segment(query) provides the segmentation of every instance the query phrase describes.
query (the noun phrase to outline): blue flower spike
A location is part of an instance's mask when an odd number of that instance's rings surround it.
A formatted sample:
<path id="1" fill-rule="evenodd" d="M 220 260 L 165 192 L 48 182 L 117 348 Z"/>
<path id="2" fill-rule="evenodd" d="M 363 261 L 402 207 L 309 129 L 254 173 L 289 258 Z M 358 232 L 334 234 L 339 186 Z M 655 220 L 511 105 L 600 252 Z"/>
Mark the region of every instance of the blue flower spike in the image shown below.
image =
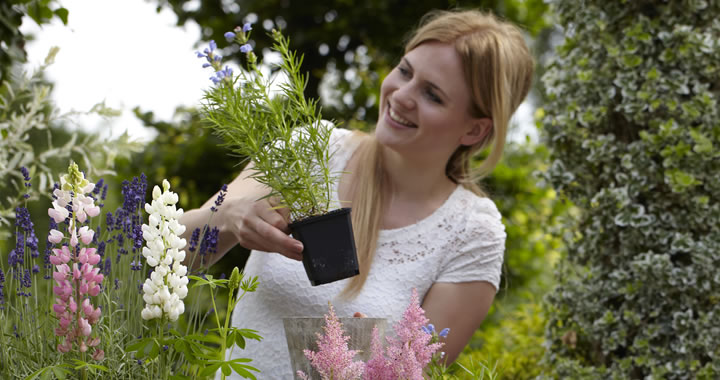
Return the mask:
<path id="1" fill-rule="evenodd" d="M 233 40 L 236 36 L 236 34 L 232 32 L 226 32 L 224 35 L 225 38 L 230 42 L 234 41 Z"/>
<path id="2" fill-rule="evenodd" d="M 251 30 L 252 30 L 251 24 L 249 23 L 245 23 L 242 28 L 242 30 L 245 34 L 246 33 Z"/>
<path id="3" fill-rule="evenodd" d="M 450 330 L 449 328 L 445 328 L 437 335 L 444 338 L 448 336 Z"/>
<path id="4" fill-rule="evenodd" d="M 217 45 L 214 40 L 211 40 L 209 43 L 210 50 L 211 52 L 215 50 L 217 47 Z"/>

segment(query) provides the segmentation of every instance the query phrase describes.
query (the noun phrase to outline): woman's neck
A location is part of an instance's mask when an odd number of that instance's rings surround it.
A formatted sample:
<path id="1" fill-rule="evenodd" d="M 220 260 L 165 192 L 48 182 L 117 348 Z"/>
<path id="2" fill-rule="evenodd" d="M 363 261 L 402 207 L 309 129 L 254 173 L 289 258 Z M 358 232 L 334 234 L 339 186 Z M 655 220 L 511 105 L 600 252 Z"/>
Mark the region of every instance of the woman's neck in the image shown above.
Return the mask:
<path id="1" fill-rule="evenodd" d="M 444 201 L 452 192 L 456 188 L 456 184 L 447 177 L 445 171 L 446 167 L 445 160 L 425 156 L 418 154 L 414 157 L 409 157 L 382 146 L 381 151 L 383 155 L 383 164 L 386 175 L 390 199 L 401 199 L 412 202 Z"/>

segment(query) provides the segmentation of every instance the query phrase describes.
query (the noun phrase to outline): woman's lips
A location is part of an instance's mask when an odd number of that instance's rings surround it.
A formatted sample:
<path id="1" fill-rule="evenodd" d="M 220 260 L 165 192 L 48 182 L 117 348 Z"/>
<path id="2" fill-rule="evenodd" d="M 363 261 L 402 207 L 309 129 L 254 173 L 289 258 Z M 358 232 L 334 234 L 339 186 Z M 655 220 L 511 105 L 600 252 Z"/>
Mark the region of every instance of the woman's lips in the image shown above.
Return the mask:
<path id="1" fill-rule="evenodd" d="M 392 107 L 388 103 L 388 108 L 387 117 L 392 123 L 401 127 L 410 128 L 417 128 L 417 126 L 410 121 L 404 118 L 395 112 Z"/>

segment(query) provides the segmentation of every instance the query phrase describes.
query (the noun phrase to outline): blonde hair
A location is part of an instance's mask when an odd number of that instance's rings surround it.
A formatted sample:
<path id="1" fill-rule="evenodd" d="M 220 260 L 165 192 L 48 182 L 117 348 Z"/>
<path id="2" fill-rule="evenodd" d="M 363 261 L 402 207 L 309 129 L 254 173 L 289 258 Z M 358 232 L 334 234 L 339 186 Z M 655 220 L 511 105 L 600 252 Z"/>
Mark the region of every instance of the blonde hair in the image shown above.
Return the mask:
<path id="1" fill-rule="evenodd" d="M 459 11 L 433 11 L 423 17 L 417 30 L 412 34 L 405 47 L 405 54 L 426 42 L 435 41 L 453 45 L 463 63 L 465 77 L 470 86 L 472 103 L 469 111 L 472 116 L 480 118 L 486 117 L 492 119 L 492 129 L 483 140 L 472 146 L 461 146 L 451 155 L 446 167 L 446 175 L 453 181 L 473 191 L 478 195 L 485 196 L 477 182 L 489 174 L 501 159 L 510 118 L 528 93 L 531 85 L 534 62 L 520 29 L 514 25 L 500 20 L 492 14 L 474 10 Z M 362 180 L 353 182 L 351 198 L 352 202 L 352 220 L 360 265 L 360 274 L 352 279 L 342 294 L 351 297 L 357 295 L 366 281 L 375 253 L 381 223 L 382 211 L 386 202 L 384 194 L 386 183 L 380 146 L 374 136 L 356 133 L 356 138 L 360 139 L 356 153 L 358 162 L 362 163 L 355 171 L 354 178 Z M 473 172 L 470 168 L 470 161 L 475 153 L 492 145 L 489 155 Z"/>

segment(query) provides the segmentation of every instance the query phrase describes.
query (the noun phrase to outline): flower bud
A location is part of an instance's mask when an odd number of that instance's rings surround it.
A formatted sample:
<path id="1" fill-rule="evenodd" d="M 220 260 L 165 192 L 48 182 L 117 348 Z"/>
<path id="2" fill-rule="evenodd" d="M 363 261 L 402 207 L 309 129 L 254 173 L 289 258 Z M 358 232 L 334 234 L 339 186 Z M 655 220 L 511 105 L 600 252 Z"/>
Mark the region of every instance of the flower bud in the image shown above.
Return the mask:
<path id="1" fill-rule="evenodd" d="M 241 280 L 242 278 L 239 272 L 239 271 L 238 267 L 234 267 L 234 268 L 230 277 L 228 284 L 229 289 L 232 291 L 238 288 Z"/>

